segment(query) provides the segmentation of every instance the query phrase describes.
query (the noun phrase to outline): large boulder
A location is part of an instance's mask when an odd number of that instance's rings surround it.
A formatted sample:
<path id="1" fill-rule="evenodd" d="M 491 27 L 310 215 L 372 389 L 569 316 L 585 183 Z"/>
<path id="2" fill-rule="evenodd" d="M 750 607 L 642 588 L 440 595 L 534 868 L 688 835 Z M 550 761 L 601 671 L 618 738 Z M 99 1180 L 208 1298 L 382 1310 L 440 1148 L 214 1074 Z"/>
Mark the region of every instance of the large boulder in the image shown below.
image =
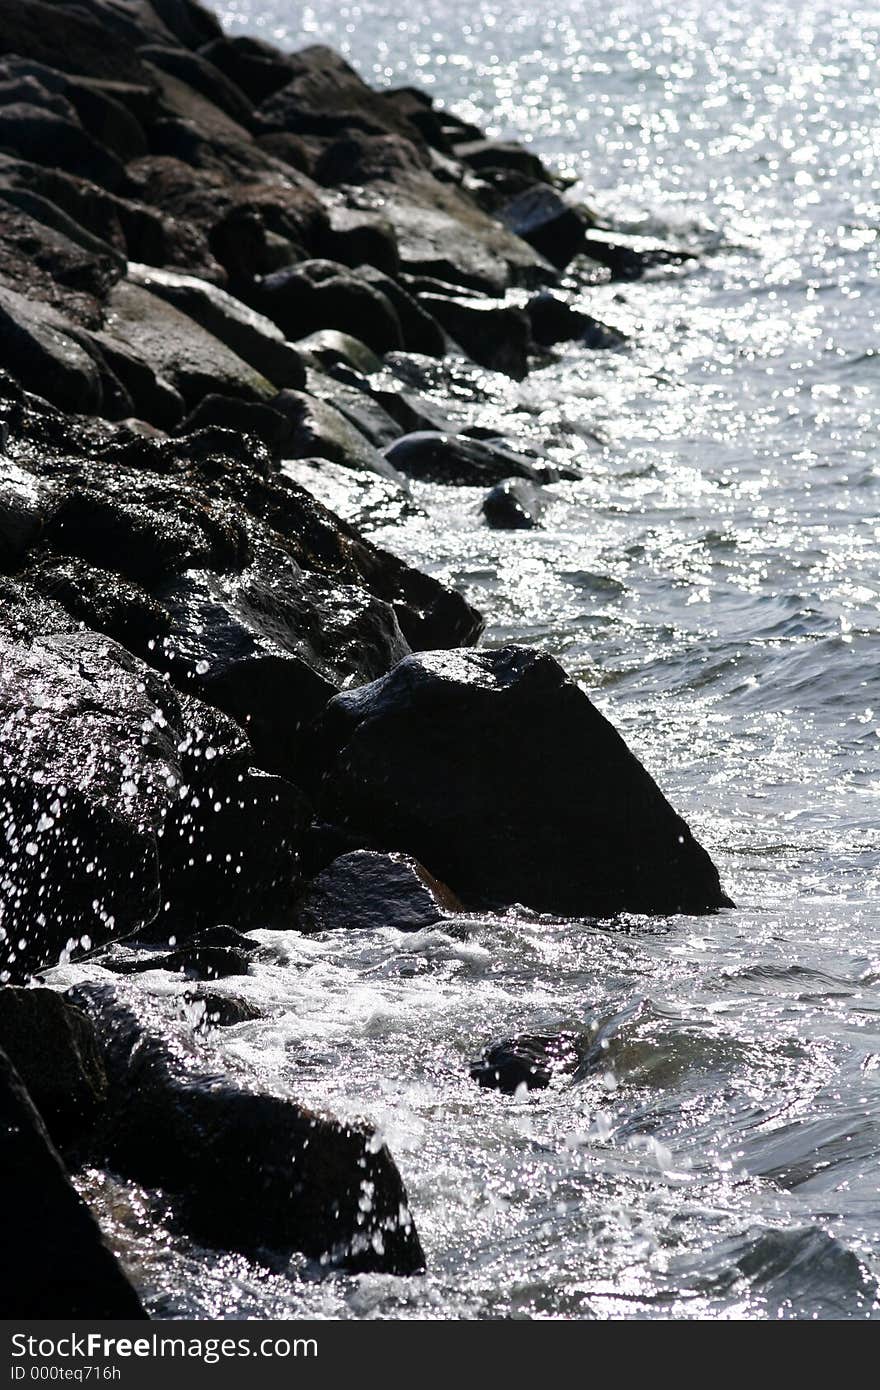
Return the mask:
<path id="1" fill-rule="evenodd" d="M 551 657 L 524 648 L 510 647 L 493 651 L 471 650 L 409 657 L 379 682 L 335 697 L 317 724 L 313 747 L 313 788 L 318 815 L 374 847 L 410 852 L 469 904 L 498 906 L 516 903 L 559 915 L 605 917 L 621 912 L 649 913 L 704 912 L 730 904 L 711 859 L 612 726 Z"/>
<path id="2" fill-rule="evenodd" d="M 0 1311 L 5 1318 L 29 1321 L 36 1319 L 140 1319 L 146 1316 L 138 1297 L 101 1236 L 97 1223 L 75 1190 L 18 1073 L 0 1049 L 0 1190 L 3 1194 L 3 1259 L 0 1263 Z"/>
<path id="3" fill-rule="evenodd" d="M 583 209 L 569 204 L 553 189 L 545 184 L 536 184 L 511 199 L 500 211 L 500 218 L 511 231 L 524 240 L 558 269 L 564 269 L 583 248 L 586 230 L 590 224 L 589 214 Z"/>
<path id="4" fill-rule="evenodd" d="M 420 296 L 420 304 L 427 310 L 474 362 L 519 380 L 526 375 L 528 368 L 528 354 L 533 341 L 528 314 L 520 308 L 481 297 L 468 298 L 426 293 Z"/>
<path id="5" fill-rule="evenodd" d="M 256 1093 L 204 1072 L 194 1051 L 172 1032 L 165 1017 L 139 1019 L 123 996 L 106 987 L 81 986 L 73 997 L 94 1019 L 105 1051 L 111 1088 L 104 1126 L 95 1139 L 96 1158 L 136 1180 L 163 1189 L 174 1196 L 177 1217 L 200 1241 L 250 1254 L 263 1250 L 302 1253 L 323 1263 L 348 1269 L 410 1275 L 424 1268 L 424 1257 L 408 1206 L 405 1188 L 389 1151 L 368 1124 L 340 1122 L 281 1097 Z"/>
<path id="6" fill-rule="evenodd" d="M 404 337 L 399 318 L 388 297 L 379 289 L 345 268 L 328 261 L 309 261 L 298 265 L 288 266 L 264 278 L 259 284 L 256 302 L 259 308 L 278 325 L 290 339 L 300 339 L 318 329 L 331 328 L 353 335 L 379 354 L 404 347 Z"/>

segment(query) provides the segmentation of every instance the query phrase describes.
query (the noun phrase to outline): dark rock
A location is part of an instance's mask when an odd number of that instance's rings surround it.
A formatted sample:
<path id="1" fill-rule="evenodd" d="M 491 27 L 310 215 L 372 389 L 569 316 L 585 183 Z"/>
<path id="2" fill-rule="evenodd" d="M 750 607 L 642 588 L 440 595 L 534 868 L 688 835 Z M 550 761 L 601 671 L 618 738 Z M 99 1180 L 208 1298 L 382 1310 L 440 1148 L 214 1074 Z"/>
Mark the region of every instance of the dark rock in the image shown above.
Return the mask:
<path id="1" fill-rule="evenodd" d="M 105 1243 L 96 1222 L 74 1188 L 18 1073 L 0 1050 L 0 1186 L 5 1195 L 3 1221 L 4 1260 L 0 1263 L 0 1309 L 4 1318 L 24 1320 L 56 1318 L 88 1318 L 141 1319 L 146 1316 L 137 1296 Z"/>
<path id="2" fill-rule="evenodd" d="M 337 366 L 341 365 L 367 377 L 382 369 L 382 360 L 367 345 L 351 335 L 332 329 L 324 329 L 313 333 L 298 341 L 297 348 L 309 365 L 330 372 Z"/>
<path id="3" fill-rule="evenodd" d="M 379 290 L 391 304 L 396 313 L 401 326 L 405 350 L 438 357 L 444 356 L 448 348 L 447 336 L 436 320 L 404 287 L 387 275 L 369 265 L 363 265 L 358 267 L 358 275 Z"/>
<path id="4" fill-rule="evenodd" d="M 285 387 L 298 388 L 304 384 L 304 369 L 296 349 L 286 341 L 280 329 L 271 321 L 220 288 L 196 277 L 170 270 L 132 264 L 128 271 L 130 280 L 168 302 L 211 334 L 280 389 Z"/>
<path id="5" fill-rule="evenodd" d="M 303 801 L 293 787 L 249 770 L 249 751 L 240 733 L 216 712 L 179 697 L 154 673 L 107 638 L 84 632 L 35 639 L 29 647 L 8 643 L 2 652 L 4 681 L 0 689 L 0 736 L 3 770 L 0 774 L 0 811 L 4 830 L 0 860 L 4 913 L 0 968 L 18 978 L 72 950 L 84 949 L 132 932 L 162 910 L 171 922 L 176 914 L 198 925 L 224 918 L 247 925 L 283 910 L 296 882 L 296 835 L 304 820 Z"/>
<path id="6" fill-rule="evenodd" d="M 593 228 L 586 236 L 580 249 L 585 256 L 603 266 L 611 273 L 612 279 L 627 280 L 639 279 L 647 270 L 658 266 L 682 264 L 696 259 L 693 253 L 677 248 L 665 246 L 651 239 Z"/>
<path id="7" fill-rule="evenodd" d="M 266 548 L 244 574 L 228 577 L 194 570 L 160 589 L 156 596 L 172 620 L 161 653 L 179 683 L 188 683 L 247 729 L 257 757 L 262 766 L 289 774 L 296 763 L 302 729 L 344 684 L 361 684 L 386 671 L 409 651 L 390 605 L 367 591 L 307 573 L 287 553 Z"/>
<path id="8" fill-rule="evenodd" d="M 430 927 L 463 908 L 454 894 L 414 860 L 404 855 L 356 851 L 337 858 L 307 885 L 295 908 L 295 924 L 298 930 L 309 933 L 337 929 L 380 929 L 391 927 L 401 931 L 418 931 Z"/>
<path id="9" fill-rule="evenodd" d="M 0 54 L 17 54 L 67 72 L 126 82 L 147 84 L 147 74 L 131 43 L 106 22 L 93 18 L 80 6 L 67 6 L 60 24 L 58 5 L 44 0 L 15 0 L 15 4 L 5 4 L 0 11 Z M 113 12 L 109 6 L 103 6 L 102 17 L 109 17 Z"/>
<path id="10" fill-rule="evenodd" d="M 383 94 L 372 90 L 340 55 L 325 46 L 315 45 L 289 55 L 288 61 L 292 70 L 292 79 L 262 104 L 259 113 L 268 127 L 297 134 L 332 135 L 357 131 L 370 135 L 394 134 L 418 143 L 418 132 Z"/>
<path id="11" fill-rule="evenodd" d="M 505 480 L 494 487 L 483 499 L 482 511 L 488 525 L 494 529 L 512 530 L 531 529 L 539 525 L 544 509 L 544 502 L 539 489 L 525 479 L 515 478 Z"/>
<path id="12" fill-rule="evenodd" d="M 284 415 L 291 425 L 291 434 L 284 446 L 284 456 L 292 458 L 323 457 L 344 466 L 377 473 L 396 482 L 402 481 L 399 473 L 352 423 L 331 404 L 299 391 L 282 391 L 274 398 L 273 407 Z"/>
<path id="13" fill-rule="evenodd" d="M 7 458 L 0 461 L 0 570 L 13 570 L 18 567 L 29 547 L 35 542 L 41 531 L 43 523 L 43 509 L 40 503 L 40 485 L 34 477 Z"/>
<path id="14" fill-rule="evenodd" d="M 103 391 L 100 370 L 94 360 L 73 337 L 70 324 L 51 307 L 0 285 L 0 367 L 13 373 L 26 389 L 43 396 L 61 409 L 99 412 L 103 403 Z"/>
<path id="15" fill-rule="evenodd" d="M 556 1076 L 573 1075 L 591 1048 L 591 1039 L 584 1035 L 571 1032 L 562 1033 L 523 1035 L 495 1042 L 488 1046 L 478 1061 L 471 1065 L 470 1077 L 484 1088 L 499 1090 L 507 1094 L 513 1094 L 523 1085 L 529 1090 L 546 1088 Z"/>
<path id="16" fill-rule="evenodd" d="M 318 816 L 362 836 L 364 845 L 410 852 L 470 904 L 523 904 L 560 915 L 605 916 L 627 911 L 644 913 L 705 912 L 728 904 L 712 861 L 610 724 L 550 657 L 522 648 L 410 656 L 379 682 L 336 697 L 319 720 L 312 744 L 312 783 Z"/>
<path id="17" fill-rule="evenodd" d="M 337 410 L 376 448 L 382 449 L 401 436 L 402 429 L 375 398 L 366 380 L 353 373 L 347 374 L 344 380 L 309 368 L 307 375 L 307 386 L 310 395 L 332 405 Z"/>
<path id="18" fill-rule="evenodd" d="M 137 417 L 161 429 L 171 429 L 183 418 L 185 407 L 183 396 L 147 362 L 142 360 L 124 343 L 103 332 L 89 334 L 86 342 L 92 350 L 97 349 L 110 370 L 121 384 L 131 401 L 132 410 Z M 83 341 L 78 335 L 77 341 Z"/>
<path id="19" fill-rule="evenodd" d="M 164 955 L 156 955 L 141 959 L 101 962 L 109 969 L 121 975 L 136 975 L 155 970 L 163 970 L 184 976 L 187 980 L 206 981 L 246 975 L 250 965 L 250 955 L 246 952 L 226 946 L 203 945 L 194 942 Z"/>
<path id="20" fill-rule="evenodd" d="M 0 106 L 0 146 L 11 149 L 21 158 L 54 168 L 59 167 L 76 176 L 90 180 L 111 190 L 119 189 L 125 181 L 124 169 L 119 159 L 98 143 L 74 120 L 65 118 L 43 106 L 22 101 Z"/>
<path id="21" fill-rule="evenodd" d="M 207 1033 L 217 1027 L 226 1027 L 263 1018 L 265 1013 L 255 1004 L 240 997 L 203 989 L 187 991 L 184 996 L 187 1017 L 196 1033 Z"/>
<path id="22" fill-rule="evenodd" d="M 76 991 L 76 998 L 93 1016 L 105 1048 L 111 1084 L 111 1102 L 96 1146 L 106 1163 L 136 1180 L 173 1193 L 178 1217 L 199 1240 L 252 1254 L 262 1250 L 299 1251 L 321 1262 L 360 1271 L 412 1274 L 423 1268 L 424 1258 L 408 1208 L 405 1189 L 389 1152 L 367 1125 L 342 1123 L 310 1111 L 292 1101 L 238 1089 L 233 1083 L 197 1072 L 192 1057 L 158 1020 L 148 1032 L 112 991 L 89 987 Z"/>
<path id="23" fill-rule="evenodd" d="M 252 104 L 227 76 L 202 55 L 176 48 L 157 45 L 148 45 L 140 48 L 140 56 L 147 62 L 176 78 L 202 95 L 247 130 L 252 117 Z"/>
<path id="24" fill-rule="evenodd" d="M 586 231 L 590 224 L 590 218 L 586 211 L 568 203 L 555 191 L 544 183 L 524 190 L 499 209 L 499 216 L 510 230 L 529 244 L 543 257 L 558 269 L 564 269 L 583 248 Z"/>
<path id="25" fill-rule="evenodd" d="M 627 341 L 625 334 L 613 327 L 576 308 L 566 300 L 544 291 L 528 302 L 527 309 L 535 342 L 548 347 L 564 341 L 578 341 L 590 349 L 615 349 Z"/>
<path id="26" fill-rule="evenodd" d="M 185 434 L 211 427 L 234 431 L 255 436 L 266 446 L 273 459 L 279 460 L 293 433 L 291 420 L 268 404 L 244 401 L 210 393 L 204 397 L 178 428 L 178 433 Z"/>
<path id="27" fill-rule="evenodd" d="M 26 93 L 42 90 L 44 97 L 37 104 L 46 105 L 45 94 L 54 93 L 65 98 L 66 109 L 60 107 L 60 113 L 67 115 L 74 113 L 83 127 L 99 146 L 105 147 L 123 163 L 147 154 L 147 141 L 140 121 L 128 107 L 132 103 L 143 112 L 151 106 L 149 89 L 123 83 L 103 82 L 99 79 L 77 78 L 28 59 L 8 58 L 2 63 L 6 73 L 20 79 L 20 95 L 16 98 L 10 94 L 8 99 L 28 100 Z"/>
<path id="28" fill-rule="evenodd" d="M 428 160 L 422 151 L 410 140 L 398 135 L 388 134 L 366 134 L 356 131 L 351 131 L 336 139 L 329 141 L 314 164 L 314 178 L 326 187 L 357 186 L 383 181 L 393 182 L 410 174 L 428 168 Z"/>
<path id="29" fill-rule="evenodd" d="M 326 243 L 326 253 L 330 258 L 347 266 L 360 269 L 363 278 L 363 266 L 373 267 L 384 276 L 391 277 L 398 275 L 400 265 L 396 236 L 392 224 L 379 213 L 349 207 L 331 207 L 329 211 L 331 220 L 330 230 L 324 239 Z"/>
<path id="30" fill-rule="evenodd" d="M 290 63 L 278 50 L 260 40 L 247 36 L 223 37 L 211 41 L 201 50 L 203 56 L 222 72 L 258 106 L 292 79 L 293 73 Z"/>
<path id="31" fill-rule="evenodd" d="M 451 435 L 435 431 L 418 431 L 403 437 L 385 449 L 384 456 L 394 469 L 416 480 L 455 485 L 490 486 L 512 477 L 548 482 L 555 481 L 558 475 L 551 465 L 516 452 L 499 441 L 474 439 L 461 435 Z"/>
<path id="32" fill-rule="evenodd" d="M 469 298 L 424 294 L 420 298 L 421 307 L 428 310 L 473 361 L 492 370 L 502 372 L 516 379 L 522 379 L 528 371 L 528 354 L 532 341 L 531 329 L 528 315 L 519 307 L 498 303 L 486 298 Z"/>
<path id="33" fill-rule="evenodd" d="M 188 48 L 196 49 L 222 38 L 222 27 L 214 12 L 194 0 L 150 0 L 150 6 L 170 33 Z"/>
<path id="34" fill-rule="evenodd" d="M 172 305 L 134 282 L 124 281 L 115 287 L 110 297 L 106 331 L 110 337 L 121 342 L 132 355 L 142 360 L 179 392 L 188 406 L 193 407 L 206 393 L 218 393 L 247 400 L 269 399 L 274 393 L 268 380 L 218 339 Z"/>
<path id="35" fill-rule="evenodd" d="M 256 299 L 258 306 L 292 339 L 302 338 L 318 329 L 332 328 L 356 337 L 380 354 L 403 346 L 403 333 L 397 314 L 386 296 L 371 284 L 330 262 L 311 261 L 277 271 L 260 282 Z"/>
<path id="36" fill-rule="evenodd" d="M 95 1118 L 106 1100 L 108 1083 L 93 1024 L 85 1014 L 53 990 L 41 988 L 28 989 L 6 986 L 0 990 L 0 1047 L 14 1066 L 48 1129 L 55 1144 L 64 1145 Z"/>
<path id="37" fill-rule="evenodd" d="M 502 142 L 484 139 L 456 143 L 453 148 L 455 157 L 476 171 L 491 168 L 509 169 L 525 175 L 536 182 L 548 184 L 550 177 L 540 158 L 523 146 L 515 142 Z"/>

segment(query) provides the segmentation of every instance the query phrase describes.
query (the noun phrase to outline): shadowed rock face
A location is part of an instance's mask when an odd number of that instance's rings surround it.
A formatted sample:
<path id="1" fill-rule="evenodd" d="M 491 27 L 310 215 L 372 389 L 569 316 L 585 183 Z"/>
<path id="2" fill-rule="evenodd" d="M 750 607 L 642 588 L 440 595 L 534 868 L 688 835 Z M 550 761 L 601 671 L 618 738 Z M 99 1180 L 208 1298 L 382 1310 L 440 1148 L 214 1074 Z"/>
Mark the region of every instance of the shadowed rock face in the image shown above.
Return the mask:
<path id="1" fill-rule="evenodd" d="M 450 891 L 410 857 L 398 854 L 383 854 L 367 851 L 356 851 L 338 857 L 309 884 L 295 906 L 295 924 L 300 931 L 313 932 L 342 928 L 378 930 L 389 927 L 402 931 L 418 931 L 435 925 L 463 907 Z"/>
<path id="2" fill-rule="evenodd" d="M 99 1228 L 70 1181 L 19 1075 L 0 1049 L 0 1189 L 4 1194 L 3 1217 L 3 1258 L 0 1262 L 0 1304 L 5 1318 L 145 1318 L 141 1303 L 109 1249 L 104 1245 Z"/>
<path id="3" fill-rule="evenodd" d="M 316 727 L 312 787 L 318 813 L 373 846 L 410 852 L 470 904 L 522 904 L 559 915 L 610 915 L 624 911 L 643 913 L 705 912 L 728 904 L 712 861 L 607 720 L 550 657 L 514 646 L 500 650 L 426 654 L 408 658 L 380 681 L 334 698 Z"/>
<path id="4" fill-rule="evenodd" d="M 151 1026 L 141 1024 L 122 996 L 107 988 L 81 987 L 73 996 L 94 1020 L 105 1051 L 111 1088 L 105 1123 L 93 1142 L 97 1153 L 118 1171 L 172 1193 L 179 1220 L 200 1240 L 252 1254 L 260 1250 L 299 1251 L 323 1263 L 357 1271 L 412 1274 L 424 1268 L 424 1257 L 408 1208 L 405 1188 L 389 1152 L 366 1124 L 344 1124 L 284 1099 L 251 1092 L 202 1072 L 174 1036 L 161 1040 Z"/>

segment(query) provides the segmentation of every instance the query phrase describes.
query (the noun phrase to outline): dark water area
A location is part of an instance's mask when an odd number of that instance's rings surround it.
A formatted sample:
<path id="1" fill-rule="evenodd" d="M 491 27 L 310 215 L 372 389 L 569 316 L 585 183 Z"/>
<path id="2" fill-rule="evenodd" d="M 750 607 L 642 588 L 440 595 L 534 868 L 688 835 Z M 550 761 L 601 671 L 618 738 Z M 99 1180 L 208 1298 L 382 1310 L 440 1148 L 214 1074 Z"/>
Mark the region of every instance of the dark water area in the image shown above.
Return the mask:
<path id="1" fill-rule="evenodd" d="M 572 349 L 519 384 L 477 370 L 456 380 L 459 415 L 578 462 L 585 480 L 554 485 L 542 530 L 504 534 L 480 523 L 478 490 L 416 486 L 420 515 L 367 522 L 377 541 L 460 588 L 488 617 L 488 643 L 524 642 L 553 652 L 616 725 L 712 854 L 737 910 L 607 929 L 594 924 L 470 919 L 405 938 L 393 933 L 260 934 L 272 957 L 235 984 L 271 1016 L 211 1035 L 204 1048 L 269 1086 L 344 1116 L 366 1115 L 380 1126 L 404 1174 L 429 1263 L 426 1277 L 317 1278 L 306 1268 L 268 1273 L 236 1256 L 217 1258 L 164 1233 L 161 1214 L 96 1172 L 93 1189 L 165 1316 L 877 1318 L 880 1269 L 880 777 L 880 454 L 878 16 L 824 4 L 560 3 L 551 15 L 507 1 L 424 0 L 417 13 L 385 3 L 290 5 L 283 0 L 241 0 L 223 11 L 228 27 L 292 46 L 321 41 L 342 48 L 370 82 L 418 85 L 494 134 L 520 137 L 579 182 L 575 191 L 619 224 L 698 249 L 698 264 L 590 291 L 584 307 L 630 336 L 619 352 Z M 559 1077 L 545 1092 L 503 1096 L 474 1086 L 467 1065 L 492 1037 L 564 1028 L 599 1032 L 604 1062 L 578 1082 Z M 357 485 L 341 476 L 323 489 L 329 504 L 358 515 Z M 157 973 L 144 979 L 158 995 L 183 991 L 183 984 Z M 448 408 L 450 382 L 439 373 L 435 395 Z"/>

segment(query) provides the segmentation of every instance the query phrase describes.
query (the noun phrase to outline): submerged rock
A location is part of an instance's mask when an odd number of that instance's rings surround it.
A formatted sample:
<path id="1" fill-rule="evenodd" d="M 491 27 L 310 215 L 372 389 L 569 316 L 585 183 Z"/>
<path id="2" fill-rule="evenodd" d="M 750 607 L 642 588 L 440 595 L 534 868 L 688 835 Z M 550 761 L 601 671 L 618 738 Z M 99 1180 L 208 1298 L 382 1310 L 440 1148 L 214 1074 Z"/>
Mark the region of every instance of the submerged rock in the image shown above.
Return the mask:
<path id="1" fill-rule="evenodd" d="M 611 725 L 551 657 L 524 648 L 510 647 L 493 651 L 472 650 L 411 656 L 380 681 L 334 698 L 318 722 L 313 746 L 311 780 L 318 814 L 372 847 L 411 853 L 471 905 L 525 904 L 535 909 L 567 916 L 607 916 L 626 911 L 646 913 L 705 912 L 730 904 L 710 858 Z"/>
<path id="2" fill-rule="evenodd" d="M 517 478 L 505 480 L 494 487 L 483 499 L 482 511 L 487 523 L 491 528 L 509 530 L 531 529 L 539 525 L 545 505 L 540 490 L 527 480 Z"/>
<path id="3" fill-rule="evenodd" d="M 553 1034 L 527 1034 L 491 1043 L 470 1069 L 470 1077 L 484 1088 L 495 1089 L 512 1095 L 523 1085 L 528 1090 L 547 1088 L 555 1077 L 573 1075 L 590 1049 L 593 1042 L 588 1036 L 567 1031 Z"/>
<path id="4" fill-rule="evenodd" d="M 251 1254 L 267 1249 L 282 1252 L 298 1251 L 322 1263 L 357 1271 L 412 1274 L 424 1268 L 424 1257 L 408 1207 L 405 1188 L 389 1151 L 366 1124 L 346 1124 L 307 1109 L 290 1100 L 238 1088 L 235 1082 L 204 1074 L 173 1035 L 161 1040 L 154 1027 L 142 1025 L 121 996 L 104 987 L 84 986 L 74 996 L 94 1019 L 105 1049 L 111 1088 L 110 1105 L 94 1146 L 104 1162 L 140 1182 L 160 1187 L 174 1196 L 178 1218 L 198 1240 Z"/>
<path id="5" fill-rule="evenodd" d="M 455 895 L 412 858 L 406 855 L 356 851 L 338 857 L 307 886 L 295 905 L 294 918 L 297 929 L 308 933 L 338 929 L 381 929 L 389 927 L 402 931 L 420 931 L 463 909 Z"/>
<path id="6" fill-rule="evenodd" d="M 534 455 L 530 457 L 516 451 L 498 439 L 476 439 L 462 434 L 453 435 L 437 431 L 422 430 L 404 436 L 384 449 L 384 458 L 397 471 L 420 481 L 465 486 L 493 485 L 513 476 L 533 481 L 552 482 L 559 476 L 554 466 Z"/>
<path id="7" fill-rule="evenodd" d="M 3 1196 L 3 1259 L 0 1263 L 0 1309 L 5 1319 L 140 1319 L 146 1316 L 138 1297 L 103 1239 L 95 1220 L 73 1186 L 18 1073 L 0 1049 L 0 1186 Z"/>

